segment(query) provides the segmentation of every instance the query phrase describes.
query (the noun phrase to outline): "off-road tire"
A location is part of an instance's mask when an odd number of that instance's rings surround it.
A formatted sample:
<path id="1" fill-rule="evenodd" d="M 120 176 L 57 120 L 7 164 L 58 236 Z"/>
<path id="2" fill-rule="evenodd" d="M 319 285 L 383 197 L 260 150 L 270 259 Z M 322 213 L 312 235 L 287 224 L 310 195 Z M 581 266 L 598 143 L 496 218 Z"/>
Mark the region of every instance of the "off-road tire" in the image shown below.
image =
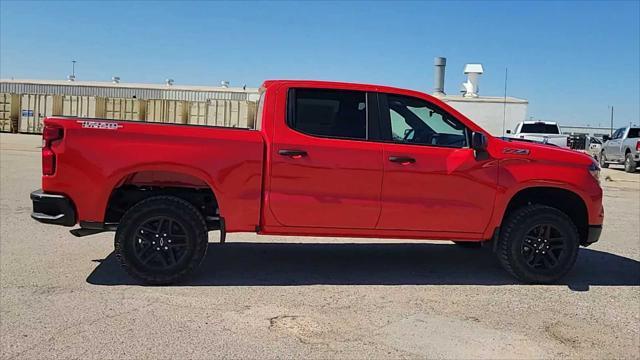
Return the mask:
<path id="1" fill-rule="evenodd" d="M 627 173 L 634 173 L 636 170 L 636 166 L 637 166 L 636 162 L 633 158 L 633 155 L 630 153 L 626 153 L 624 166 Z"/>
<path id="2" fill-rule="evenodd" d="M 114 243 L 116 256 L 124 270 L 134 278 L 151 285 L 164 285 L 178 282 L 193 272 L 200 264 L 205 256 L 208 244 L 207 229 L 203 216 L 193 205 L 179 198 L 171 196 L 156 196 L 144 200 L 131 207 L 123 216 L 117 230 Z M 143 250 L 136 250 L 137 242 L 149 243 L 147 235 L 153 239 L 156 235 L 149 232 L 142 239 L 138 233 L 140 227 L 157 218 L 169 221 L 169 226 L 175 229 L 181 229 L 180 242 L 180 249 L 170 249 L 171 251 L 180 251 L 181 256 L 178 261 L 174 252 L 171 255 L 174 262 L 170 268 L 160 269 L 152 269 L 139 259 L 137 253 Z M 163 256 L 162 263 L 166 263 L 166 259 L 170 255 L 157 253 L 154 257 Z M 156 244 L 151 251 L 156 251 Z M 159 252 L 163 250 L 164 246 L 160 248 Z"/>
<path id="3" fill-rule="evenodd" d="M 606 162 L 606 158 L 605 153 L 603 150 L 600 154 L 599 159 L 599 163 L 601 168 L 608 168 L 609 166 L 610 165 Z"/>
<path id="4" fill-rule="evenodd" d="M 555 208 L 547 206 L 534 204 L 525 206 L 512 212 L 504 222 L 497 247 L 497 254 L 499 261 L 506 271 L 522 282 L 527 283 L 547 284 L 556 282 L 571 270 L 576 260 L 579 247 L 579 236 L 576 226 L 566 214 Z M 536 269 L 528 264 L 525 253 L 525 247 L 533 252 L 525 241 L 531 241 L 530 231 L 538 226 L 549 224 L 555 229 L 555 233 L 564 237 L 564 247 L 557 257 L 557 265 L 550 269 Z M 555 249 L 553 254 L 559 254 Z"/>

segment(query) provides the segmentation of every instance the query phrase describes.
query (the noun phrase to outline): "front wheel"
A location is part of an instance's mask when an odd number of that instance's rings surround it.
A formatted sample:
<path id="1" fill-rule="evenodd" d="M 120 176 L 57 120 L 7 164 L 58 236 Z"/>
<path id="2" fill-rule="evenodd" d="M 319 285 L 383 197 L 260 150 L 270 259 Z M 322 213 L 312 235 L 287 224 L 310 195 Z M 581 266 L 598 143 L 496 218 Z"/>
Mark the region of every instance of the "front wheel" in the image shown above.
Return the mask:
<path id="1" fill-rule="evenodd" d="M 629 173 L 632 173 L 636 171 L 636 166 L 637 166 L 636 162 L 633 158 L 633 156 L 631 153 L 627 153 L 625 157 L 625 171 Z"/>
<path id="2" fill-rule="evenodd" d="M 115 253 L 123 268 L 133 277 L 146 283 L 157 285 L 175 283 L 194 271 L 198 267 L 205 255 L 208 244 L 207 229 L 205 222 L 200 212 L 189 203 L 179 198 L 171 196 L 155 196 L 142 201 L 130 208 L 121 219 L 115 238 Z"/>
<path id="3" fill-rule="evenodd" d="M 558 209 L 542 205 L 529 205 L 514 211 L 506 220 L 498 243 L 497 254 L 501 265 L 511 274 L 519 280 L 526 283 L 539 283 L 544 284 L 556 282 L 571 270 L 576 260 L 579 247 L 579 236 L 576 227 L 570 218 Z"/>
<path id="4" fill-rule="evenodd" d="M 599 163 L 601 168 L 608 168 L 609 166 L 610 165 L 606 162 L 606 158 L 605 153 L 606 152 L 602 151 L 599 157 Z"/>

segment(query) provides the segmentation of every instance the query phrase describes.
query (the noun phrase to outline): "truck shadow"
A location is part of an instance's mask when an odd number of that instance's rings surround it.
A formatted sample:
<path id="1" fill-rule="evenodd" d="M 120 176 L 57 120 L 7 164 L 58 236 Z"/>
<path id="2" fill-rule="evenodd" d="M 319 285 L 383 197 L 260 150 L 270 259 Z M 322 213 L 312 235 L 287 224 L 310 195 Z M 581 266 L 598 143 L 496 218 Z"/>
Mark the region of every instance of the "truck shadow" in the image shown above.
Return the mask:
<path id="1" fill-rule="evenodd" d="M 209 244 L 206 257 L 197 273 L 181 285 L 186 286 L 286 286 L 309 285 L 510 285 L 518 283 L 501 268 L 492 252 L 487 249 L 465 249 L 451 244 L 411 243 L 385 244 L 323 243 L 243 243 Z M 640 262 L 632 259 L 601 251 L 581 248 L 575 268 L 559 283 L 577 291 L 588 291 L 590 286 L 640 286 Z M 98 285 L 135 285 L 140 283 L 130 277 L 121 269 L 115 256 L 112 252 L 106 259 L 96 261 L 100 263 L 87 278 L 88 283 Z"/>

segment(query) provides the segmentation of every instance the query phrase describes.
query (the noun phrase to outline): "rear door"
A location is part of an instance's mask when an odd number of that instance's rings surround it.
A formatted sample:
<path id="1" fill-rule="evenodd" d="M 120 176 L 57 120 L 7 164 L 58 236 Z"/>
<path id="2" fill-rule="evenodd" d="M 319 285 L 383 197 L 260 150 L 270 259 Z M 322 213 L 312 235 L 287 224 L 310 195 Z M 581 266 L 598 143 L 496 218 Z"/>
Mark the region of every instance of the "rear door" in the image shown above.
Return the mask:
<path id="1" fill-rule="evenodd" d="M 488 159 L 476 159 L 474 152 L 469 146 L 470 132 L 461 122 L 443 110 L 425 100 L 407 96 L 380 94 L 382 138 L 386 141 L 384 145 L 384 173 L 381 198 L 382 206 L 378 228 L 385 229 L 477 233 L 483 232 L 492 214 L 497 184 L 497 162 Z"/>
<path id="2" fill-rule="evenodd" d="M 355 229 L 371 229 L 375 227 L 380 211 L 380 192 L 382 180 L 382 144 L 369 141 L 375 129 L 368 125 L 373 116 L 377 125 L 377 103 L 371 100 L 371 94 L 362 91 L 313 88 L 281 88 L 284 93 L 278 99 L 287 102 L 276 105 L 280 109 L 286 107 L 287 111 L 281 119 L 276 113 L 276 122 L 271 155 L 270 182 L 268 200 L 270 212 L 279 224 L 289 227 L 313 227 Z"/>

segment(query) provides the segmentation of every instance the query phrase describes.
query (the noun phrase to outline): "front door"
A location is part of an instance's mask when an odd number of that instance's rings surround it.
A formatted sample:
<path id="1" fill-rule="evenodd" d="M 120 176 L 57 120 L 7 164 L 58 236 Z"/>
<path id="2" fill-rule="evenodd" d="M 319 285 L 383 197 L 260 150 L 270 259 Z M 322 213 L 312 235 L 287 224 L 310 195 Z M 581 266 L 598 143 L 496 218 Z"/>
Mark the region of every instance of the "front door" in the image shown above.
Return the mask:
<path id="1" fill-rule="evenodd" d="M 323 89 L 283 89 L 287 94 L 286 126 L 282 119 L 278 119 L 271 149 L 270 185 L 268 201 L 270 212 L 279 224 L 291 227 L 316 227 L 358 229 L 374 229 L 380 213 L 380 191 L 382 180 L 382 144 L 369 141 L 370 131 L 368 125 L 369 109 L 367 93 L 359 91 Z M 377 114 L 377 104 L 373 104 Z M 284 99 L 284 95 L 277 98 Z"/>
<path id="2" fill-rule="evenodd" d="M 423 99 L 381 93 L 381 109 L 382 133 L 388 142 L 384 144 L 384 174 L 381 198 L 382 206 L 378 228 L 385 229 L 477 233 L 483 232 L 492 214 L 497 184 L 497 163 L 488 158 L 478 160 L 469 146 L 470 132 L 462 123 L 449 114 Z"/>

